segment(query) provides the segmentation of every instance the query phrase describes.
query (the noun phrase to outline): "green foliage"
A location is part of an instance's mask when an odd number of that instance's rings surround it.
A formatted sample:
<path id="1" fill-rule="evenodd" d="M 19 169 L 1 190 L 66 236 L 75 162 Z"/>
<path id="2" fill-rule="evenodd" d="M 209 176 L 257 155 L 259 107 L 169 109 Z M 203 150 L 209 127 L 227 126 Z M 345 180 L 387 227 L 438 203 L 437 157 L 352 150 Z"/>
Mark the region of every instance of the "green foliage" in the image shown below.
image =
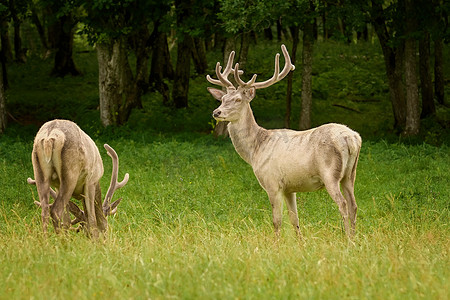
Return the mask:
<path id="1" fill-rule="evenodd" d="M 217 17 L 221 20 L 226 31 L 230 33 L 237 33 L 243 31 L 247 32 L 254 31 L 258 31 L 271 25 L 271 16 L 272 8 L 280 1 L 271 1 L 255 0 L 251 1 L 241 0 L 236 1 L 222 0 L 220 2 L 220 12 Z"/>

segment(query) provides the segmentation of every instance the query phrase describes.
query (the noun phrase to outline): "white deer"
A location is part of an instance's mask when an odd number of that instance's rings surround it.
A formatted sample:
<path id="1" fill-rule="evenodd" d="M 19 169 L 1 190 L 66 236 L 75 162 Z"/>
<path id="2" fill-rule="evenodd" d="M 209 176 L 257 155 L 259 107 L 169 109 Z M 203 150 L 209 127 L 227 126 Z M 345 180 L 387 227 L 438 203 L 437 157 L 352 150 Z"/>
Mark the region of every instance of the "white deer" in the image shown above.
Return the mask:
<path id="1" fill-rule="evenodd" d="M 281 45 L 285 60 L 284 69 L 279 73 L 279 53 L 275 57 L 275 69 L 273 77 L 263 82 L 256 82 L 256 74 L 247 82 L 242 81 L 239 75 L 241 71 L 237 63 L 233 69 L 234 50 L 230 54 L 226 69 L 221 73 L 221 68 L 219 61 L 216 66 L 217 80 L 207 75 L 207 79 L 210 83 L 224 87 L 227 91 L 211 88 L 207 89 L 216 99 L 221 101 L 221 105 L 213 111 L 213 117 L 219 121 L 229 121 L 228 130 L 235 149 L 242 159 L 251 165 L 260 184 L 267 193 L 272 207 L 273 223 L 276 236 L 278 236 L 282 220 L 282 212 L 283 200 L 285 201 L 289 212 L 289 218 L 297 233 L 301 238 L 296 200 L 296 192 L 304 192 L 315 191 L 325 187 L 331 197 L 337 204 L 343 220 L 345 231 L 349 237 L 354 236 L 357 210 L 354 192 L 354 186 L 357 163 L 362 142 L 358 133 L 343 125 L 337 124 L 328 124 L 305 131 L 297 131 L 285 129 L 266 130 L 257 124 L 250 106 L 250 101 L 254 98 L 256 89 L 265 88 L 283 79 L 289 72 L 295 68 L 284 45 Z M 227 78 L 233 72 L 237 87 Z M 341 193 L 340 184 L 345 196 Z"/>
<path id="2" fill-rule="evenodd" d="M 104 146 L 113 162 L 113 168 L 111 182 L 103 204 L 101 200 L 100 179 L 104 172 L 102 160 L 98 149 L 93 140 L 73 122 L 65 120 L 54 120 L 46 123 L 42 126 L 35 137 L 32 154 L 32 158 L 35 180 L 28 178 L 28 183 L 36 185 L 40 202 L 36 202 L 42 209 L 42 221 L 43 231 L 46 232 L 50 214 L 57 233 L 62 226 L 67 229 L 73 224 L 80 222 L 85 226 L 88 234 L 95 238 L 101 233 L 105 232 L 107 228 L 107 216 L 116 213 L 121 198 L 111 203 L 114 192 L 128 183 L 129 173 L 125 174 L 124 178 L 121 182 L 117 182 L 118 172 L 118 157 L 113 148 L 106 144 Z M 84 211 L 71 201 L 71 197 L 83 201 Z M 50 204 L 49 200 L 50 194 L 54 199 L 54 203 Z M 69 211 L 74 214 L 75 220 L 70 219 Z M 58 188 L 56 193 L 51 187 Z"/>

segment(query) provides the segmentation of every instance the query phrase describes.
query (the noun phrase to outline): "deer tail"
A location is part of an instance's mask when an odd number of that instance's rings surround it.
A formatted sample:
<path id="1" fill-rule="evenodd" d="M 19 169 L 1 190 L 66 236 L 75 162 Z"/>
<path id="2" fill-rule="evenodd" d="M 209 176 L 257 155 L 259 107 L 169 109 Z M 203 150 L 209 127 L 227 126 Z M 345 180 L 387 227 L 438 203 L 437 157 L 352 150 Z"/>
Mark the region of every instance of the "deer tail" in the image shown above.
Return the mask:
<path id="1" fill-rule="evenodd" d="M 45 160 L 48 164 L 51 160 L 53 151 L 54 141 L 55 141 L 54 138 L 46 138 L 48 139 L 44 139 L 43 143 L 44 157 Z"/>

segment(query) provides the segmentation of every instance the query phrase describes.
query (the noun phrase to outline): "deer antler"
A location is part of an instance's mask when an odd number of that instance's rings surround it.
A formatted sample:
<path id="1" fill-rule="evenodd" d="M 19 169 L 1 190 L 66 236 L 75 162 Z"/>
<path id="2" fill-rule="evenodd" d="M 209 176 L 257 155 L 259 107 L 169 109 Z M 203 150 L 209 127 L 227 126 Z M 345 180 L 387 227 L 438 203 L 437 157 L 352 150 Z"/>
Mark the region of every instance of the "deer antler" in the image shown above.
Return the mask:
<path id="1" fill-rule="evenodd" d="M 116 213 L 117 207 L 122 199 L 122 198 L 118 199 L 111 204 L 111 201 L 115 191 L 120 188 L 124 186 L 128 182 L 129 176 L 128 172 L 125 174 L 124 179 L 120 182 L 117 181 L 118 176 L 119 162 L 118 156 L 114 149 L 107 144 L 104 144 L 104 147 L 107 151 L 108 155 L 112 158 L 113 166 L 111 181 L 106 195 L 103 204 L 103 211 L 105 216 L 112 215 Z"/>
<path id="2" fill-rule="evenodd" d="M 235 79 L 239 86 L 253 87 L 256 89 L 261 89 L 269 86 L 283 79 L 291 70 L 295 70 L 295 66 L 292 63 L 288 52 L 284 44 L 281 47 L 285 60 L 285 65 L 281 73 L 279 71 L 279 59 L 280 55 L 278 52 L 275 57 L 275 63 L 274 72 L 273 76 L 269 79 L 265 81 L 261 82 L 256 82 L 257 75 L 255 73 L 253 76 L 248 82 L 245 82 L 239 78 L 239 64 L 235 64 L 234 75 Z"/>
<path id="3" fill-rule="evenodd" d="M 227 88 L 231 88 L 235 89 L 235 88 L 232 83 L 228 80 L 228 77 L 231 72 L 235 72 L 235 69 L 232 68 L 233 60 L 234 62 L 235 51 L 231 51 L 225 70 L 221 73 L 222 67 L 221 65 L 220 67 L 220 62 L 217 62 L 215 71 L 218 78 L 218 80 L 214 79 L 212 79 L 209 74 L 206 77 L 209 82 L 213 84 L 221 86 Z M 237 70 L 237 71 L 240 75 L 244 72 L 241 70 Z"/>
<path id="4" fill-rule="evenodd" d="M 75 219 L 71 220 L 71 225 L 74 225 L 81 222 L 86 222 L 86 217 L 84 211 L 79 208 L 74 202 L 70 201 L 69 202 L 69 210 L 75 217 Z M 56 191 L 51 188 L 50 189 L 50 194 L 53 199 L 56 199 L 57 195 Z M 28 184 L 32 185 L 36 185 L 36 180 L 32 179 L 33 178 L 28 178 L 27 180 Z M 37 206 L 41 207 L 41 202 L 35 201 L 34 202 Z M 50 204 L 50 208 L 52 205 L 54 204 Z"/>

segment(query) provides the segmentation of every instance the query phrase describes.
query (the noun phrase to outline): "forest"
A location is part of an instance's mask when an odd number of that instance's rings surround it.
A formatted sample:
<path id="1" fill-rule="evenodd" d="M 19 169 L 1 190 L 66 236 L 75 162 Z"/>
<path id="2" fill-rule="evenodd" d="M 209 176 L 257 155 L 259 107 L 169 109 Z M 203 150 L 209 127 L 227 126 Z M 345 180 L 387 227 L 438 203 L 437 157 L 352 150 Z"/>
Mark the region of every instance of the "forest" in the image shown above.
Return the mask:
<path id="1" fill-rule="evenodd" d="M 223 52 L 216 59 L 225 63 L 230 52 L 235 49 L 241 68 L 245 68 L 254 48 L 265 43 L 288 43 L 293 63 L 298 65 L 297 80 L 293 82 L 294 74 L 290 74 L 287 81 L 283 127 L 292 128 L 292 102 L 301 104 L 299 121 L 294 128 L 304 129 L 311 128 L 311 114 L 313 94 L 315 76 L 320 75 L 314 70 L 320 62 L 313 62 L 314 44 L 330 42 L 346 44 L 350 47 L 363 43 L 380 46 L 384 62 L 384 81 L 387 85 L 393 120 L 393 131 L 404 136 L 419 135 L 421 119 L 436 116 L 436 106 L 444 106 L 446 85 L 445 74 L 446 43 L 449 35 L 448 14 L 450 5 L 445 1 L 304 1 L 199 1 L 31 1 L 21 0 L 2 3 L 0 7 L 2 14 L 2 81 L 0 113 L 0 131 L 5 130 L 8 118 L 14 118 L 14 110 L 8 102 L 8 69 L 39 57 L 51 66 L 50 74 L 55 77 L 86 76 L 74 60 L 74 51 L 96 52 L 100 119 L 103 126 L 126 124 L 132 111 L 143 107 L 143 95 L 154 92 L 159 93 L 161 105 L 175 110 L 189 107 L 189 89 L 193 84 L 191 78 L 201 77 L 211 71 L 210 52 Z M 252 73 L 264 72 L 263 67 L 248 65 Z M 437 122 L 447 128 L 447 120 L 438 118 Z M 350 94 L 362 94 L 360 89 Z M 297 90 L 301 90 L 300 95 L 294 95 Z"/>
<path id="2" fill-rule="evenodd" d="M 294 299 L 448 299 L 449 273 L 450 165 L 450 55 L 449 2 L 445 0 L 166 0 L 68 0 L 1 0 L 0 4 L 1 26 L 0 129 L 0 299 Z M 274 234 L 271 203 L 251 167 L 239 156 L 228 134 L 226 122 L 217 122 L 211 115 L 221 104 L 210 95 L 207 75 L 217 79 L 216 62 L 224 68 L 233 50 L 245 83 L 256 73 L 258 83 L 274 75 L 274 58 L 280 52 L 280 71 L 286 64 L 281 45 L 285 45 L 295 69 L 274 85 L 257 90 L 250 105 L 257 123 L 263 128 L 305 130 L 329 123 L 345 124 L 362 137 L 354 190 L 357 204 L 356 233 L 349 240 L 338 206 L 325 189 L 295 195 L 301 240 L 292 228 L 287 201 L 284 205 L 279 235 Z M 86 215 L 70 209 L 70 230 L 59 232 L 50 221 L 47 234 L 43 232 L 42 203 L 36 186 L 32 158 L 33 142 L 42 124 L 53 119 L 73 120 L 90 138 L 98 149 L 104 172 L 98 183 L 98 193 L 108 198 L 110 181 L 129 178 L 128 183 L 116 191 L 111 202 L 121 199 L 115 214 L 104 215 L 103 235 L 96 240 L 85 233 Z M 83 195 L 69 202 L 86 211 Z M 105 145 L 109 145 L 117 152 L 120 167 Z"/>

